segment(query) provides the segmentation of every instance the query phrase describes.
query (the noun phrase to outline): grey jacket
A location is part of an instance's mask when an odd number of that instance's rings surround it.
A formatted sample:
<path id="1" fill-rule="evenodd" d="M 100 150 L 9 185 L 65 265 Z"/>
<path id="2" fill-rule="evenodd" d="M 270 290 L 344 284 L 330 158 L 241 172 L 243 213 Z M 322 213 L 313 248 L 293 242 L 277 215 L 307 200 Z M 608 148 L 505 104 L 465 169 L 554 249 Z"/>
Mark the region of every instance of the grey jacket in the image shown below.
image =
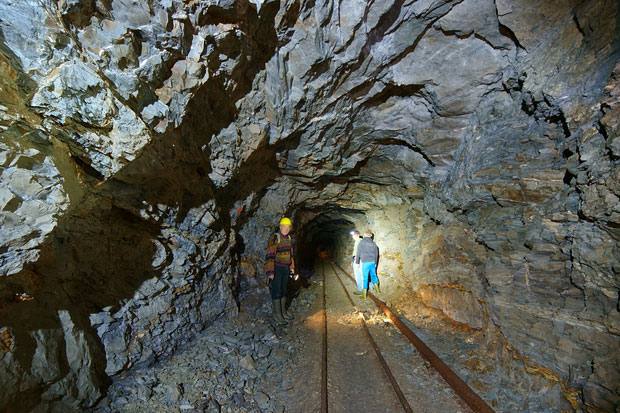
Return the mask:
<path id="1" fill-rule="evenodd" d="M 378 247 L 374 241 L 370 238 L 365 237 L 359 242 L 355 256 L 355 261 L 358 265 L 361 262 L 373 262 L 377 263 L 379 256 L 379 251 Z"/>

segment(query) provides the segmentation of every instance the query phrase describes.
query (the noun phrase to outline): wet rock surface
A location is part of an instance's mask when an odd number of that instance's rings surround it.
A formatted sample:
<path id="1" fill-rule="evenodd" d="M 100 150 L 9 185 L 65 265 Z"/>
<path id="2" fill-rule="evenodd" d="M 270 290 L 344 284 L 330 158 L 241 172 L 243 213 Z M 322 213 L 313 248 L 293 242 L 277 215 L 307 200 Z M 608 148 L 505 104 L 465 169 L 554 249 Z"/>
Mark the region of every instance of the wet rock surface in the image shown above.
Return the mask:
<path id="1" fill-rule="evenodd" d="M 0 0 L 0 410 L 82 411 L 93 407 L 116 378 L 168 358 L 216 321 L 236 316 L 244 279 L 261 279 L 265 240 L 282 214 L 294 217 L 302 262 L 310 267 L 318 248 L 328 248 L 342 264 L 350 259 L 349 229 L 371 227 L 382 250 L 380 270 L 389 275 L 386 290 L 396 303 L 413 296 L 434 318 L 467 327 L 473 336 L 502 337 L 501 347 L 482 339 L 475 342 L 500 354 L 505 346 L 524 363 L 495 376 L 511 375 L 510 385 L 525 389 L 542 377 L 554 391 L 509 402 L 535 410 L 615 411 L 620 403 L 619 313 L 619 173 L 618 100 L 620 86 L 618 4 L 612 0 L 550 2 L 493 0 L 357 1 L 176 1 Z M 188 389 L 173 387 L 160 392 L 182 401 Z"/>

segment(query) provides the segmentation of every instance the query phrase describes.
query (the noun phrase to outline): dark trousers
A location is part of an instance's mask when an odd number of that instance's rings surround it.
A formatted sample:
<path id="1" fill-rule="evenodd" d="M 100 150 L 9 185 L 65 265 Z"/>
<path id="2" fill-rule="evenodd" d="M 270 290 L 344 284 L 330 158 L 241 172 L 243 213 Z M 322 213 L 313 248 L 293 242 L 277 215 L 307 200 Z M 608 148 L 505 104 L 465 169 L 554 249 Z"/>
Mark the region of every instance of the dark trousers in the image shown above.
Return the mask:
<path id="1" fill-rule="evenodd" d="M 287 296 L 287 290 L 289 275 L 289 267 L 284 267 L 275 265 L 275 271 L 274 278 L 270 284 L 270 288 L 271 298 L 274 300 L 284 298 Z"/>

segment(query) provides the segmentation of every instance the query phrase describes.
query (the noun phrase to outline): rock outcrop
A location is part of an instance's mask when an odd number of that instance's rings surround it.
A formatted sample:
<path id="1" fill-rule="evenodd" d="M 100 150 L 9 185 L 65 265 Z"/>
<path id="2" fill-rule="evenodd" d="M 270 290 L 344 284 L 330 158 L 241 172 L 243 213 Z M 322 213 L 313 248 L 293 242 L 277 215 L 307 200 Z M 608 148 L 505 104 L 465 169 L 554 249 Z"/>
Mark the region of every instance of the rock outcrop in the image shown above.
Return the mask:
<path id="1" fill-rule="evenodd" d="M 308 263 L 319 244 L 330 246 L 339 260 L 348 260 L 348 230 L 353 226 L 373 228 L 383 251 L 381 266 L 425 304 L 457 323 L 500 336 L 526 367 L 511 378 L 511 384 L 532 373 L 557 384 L 562 390 L 510 400 L 513 409 L 612 411 L 620 406 L 620 335 L 620 202 L 619 169 L 620 7 L 612 0 L 550 2 L 490 0 L 357 1 L 245 0 L 150 1 L 0 0 L 0 409 L 79 411 L 93 407 L 104 395 L 110 380 L 130 369 L 150 366 L 219 318 L 236 314 L 237 272 L 260 275 L 265 240 L 282 213 L 293 214 Z M 504 399 L 489 393 L 501 409 Z"/>

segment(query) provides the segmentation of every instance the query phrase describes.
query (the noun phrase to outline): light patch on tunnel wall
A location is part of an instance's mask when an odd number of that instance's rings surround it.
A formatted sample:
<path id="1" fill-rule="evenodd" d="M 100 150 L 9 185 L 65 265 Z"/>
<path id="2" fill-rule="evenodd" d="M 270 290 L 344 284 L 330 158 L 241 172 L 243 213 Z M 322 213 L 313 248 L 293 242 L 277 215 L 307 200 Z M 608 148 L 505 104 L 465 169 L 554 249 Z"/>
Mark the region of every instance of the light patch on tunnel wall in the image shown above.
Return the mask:
<path id="1" fill-rule="evenodd" d="M 381 209 L 371 210 L 366 213 L 368 218 L 370 227 L 373 231 L 375 236 L 375 240 L 380 250 L 379 275 L 388 276 L 415 276 L 410 273 L 412 268 L 406 268 L 405 259 L 415 259 L 414 252 L 406 247 L 411 245 L 416 233 L 413 217 L 414 213 L 410 205 L 403 204 L 401 205 L 389 205 Z"/>

